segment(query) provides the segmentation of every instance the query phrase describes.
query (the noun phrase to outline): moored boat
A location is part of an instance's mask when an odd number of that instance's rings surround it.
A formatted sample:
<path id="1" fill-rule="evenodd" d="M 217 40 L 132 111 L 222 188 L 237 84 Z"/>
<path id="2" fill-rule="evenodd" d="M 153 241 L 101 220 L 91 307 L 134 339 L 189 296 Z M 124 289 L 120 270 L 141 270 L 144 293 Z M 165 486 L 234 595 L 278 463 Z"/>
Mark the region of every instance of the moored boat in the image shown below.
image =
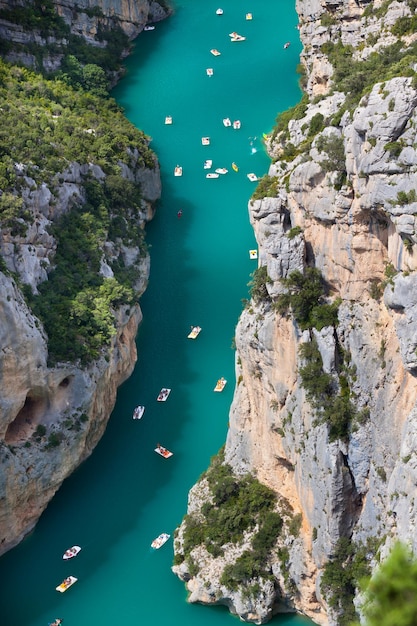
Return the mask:
<path id="1" fill-rule="evenodd" d="M 195 327 L 192 327 L 191 331 L 188 335 L 188 338 L 193 339 L 197 338 L 197 337 L 200 333 L 202 329 L 202 328 L 198 326 L 193 326 Z"/>
<path id="2" fill-rule="evenodd" d="M 246 13 L 246 20 L 252 20 L 253 18 L 253 17 L 252 13 Z"/>
<path id="3" fill-rule="evenodd" d="M 258 179 L 258 178 L 255 173 L 251 173 L 247 174 L 248 179 L 252 182 L 256 182 Z"/>
<path id="4" fill-rule="evenodd" d="M 231 126 L 231 122 L 230 118 L 224 118 L 223 121 L 224 126 L 227 127 Z"/>
<path id="5" fill-rule="evenodd" d="M 208 68 L 207 67 L 206 72 L 208 76 L 213 76 L 214 72 L 213 68 Z"/>
<path id="6" fill-rule="evenodd" d="M 178 177 L 182 176 L 183 171 L 181 166 L 179 166 L 177 165 L 174 170 L 174 176 Z"/>
<path id="7" fill-rule="evenodd" d="M 159 549 L 161 547 L 169 540 L 170 536 L 170 534 L 166 533 L 161 533 L 158 537 L 153 540 L 151 544 L 151 547 L 155 549 Z"/>
<path id="8" fill-rule="evenodd" d="M 141 419 L 144 413 L 145 407 L 141 405 L 136 406 L 133 413 L 133 419 L 137 420 Z"/>
<path id="9" fill-rule="evenodd" d="M 233 128 L 236 129 L 240 129 L 241 127 L 241 122 L 240 120 L 237 120 L 233 121 Z"/>
<path id="10" fill-rule="evenodd" d="M 63 582 L 59 585 L 56 588 L 56 590 L 62 593 L 64 592 L 70 587 L 78 580 L 77 578 L 73 576 L 68 576 L 70 577 L 65 578 Z"/>
<path id="11" fill-rule="evenodd" d="M 222 174 L 223 175 L 228 173 L 228 170 L 225 168 L 218 168 L 214 171 L 218 174 Z"/>
<path id="12" fill-rule="evenodd" d="M 167 125 L 171 125 L 172 123 L 172 116 L 166 116 L 165 119 L 165 124 Z"/>
<path id="13" fill-rule="evenodd" d="M 204 169 L 210 169 L 212 166 L 212 160 L 209 159 L 204 162 Z"/>
<path id="14" fill-rule="evenodd" d="M 211 172 L 206 174 L 206 178 L 210 179 L 219 178 L 219 174 L 217 173 Z"/>
<path id="15" fill-rule="evenodd" d="M 155 29 L 155 26 L 149 25 L 148 25 L 144 27 L 144 31 L 151 31 Z"/>
<path id="16" fill-rule="evenodd" d="M 162 456 L 164 458 L 169 458 L 174 455 L 173 454 L 173 453 L 164 447 L 159 444 L 158 443 L 154 451 L 158 454 Z"/>
<path id="17" fill-rule="evenodd" d="M 246 37 L 236 34 L 235 36 L 231 37 L 231 42 L 236 42 L 245 41 L 246 39 Z"/>
<path id="18" fill-rule="evenodd" d="M 285 49 L 286 49 L 290 46 L 290 42 L 289 41 L 285 43 L 283 47 Z"/>
<path id="19" fill-rule="evenodd" d="M 251 249 L 253 250 L 249 250 L 249 253 L 250 259 L 257 259 L 258 257 L 258 251 L 255 249 Z"/>
<path id="20" fill-rule="evenodd" d="M 208 137 L 202 137 L 201 141 L 202 143 L 202 145 L 210 145 L 210 138 Z"/>
<path id="21" fill-rule="evenodd" d="M 216 392 L 222 392 L 227 382 L 227 380 L 223 377 L 221 377 L 217 382 L 215 387 L 214 390 Z"/>
<path id="22" fill-rule="evenodd" d="M 62 624 L 63 620 L 63 618 L 54 618 L 56 619 L 52 622 L 47 625 L 49 626 L 60 626 Z"/>
<path id="23" fill-rule="evenodd" d="M 65 551 L 62 558 L 65 560 L 68 560 L 77 556 L 80 551 L 81 551 L 81 547 L 76 545 L 75 545 Z"/>
<path id="24" fill-rule="evenodd" d="M 172 389 L 166 388 L 162 388 L 157 397 L 157 401 L 160 402 L 165 402 L 170 394 L 171 390 Z"/>
<path id="25" fill-rule="evenodd" d="M 210 52 L 215 56 L 219 56 L 222 54 L 216 49 L 211 49 Z"/>
<path id="26" fill-rule="evenodd" d="M 218 8 L 216 11 L 217 16 L 218 15 L 222 15 L 224 11 L 223 10 L 222 8 Z"/>
<path id="27" fill-rule="evenodd" d="M 236 163 L 233 162 L 232 165 L 232 169 L 236 172 L 238 172 L 238 165 L 237 167 Z"/>

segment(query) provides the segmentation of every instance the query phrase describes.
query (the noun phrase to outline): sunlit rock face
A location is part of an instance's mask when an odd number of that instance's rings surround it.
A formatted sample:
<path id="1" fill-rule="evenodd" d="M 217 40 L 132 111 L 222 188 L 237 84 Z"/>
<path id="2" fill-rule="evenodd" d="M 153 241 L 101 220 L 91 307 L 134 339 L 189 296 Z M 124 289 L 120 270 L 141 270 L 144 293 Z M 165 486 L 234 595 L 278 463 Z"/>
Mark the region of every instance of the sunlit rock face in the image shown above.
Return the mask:
<path id="1" fill-rule="evenodd" d="M 185 561 L 174 569 L 190 590 L 190 602 L 223 603 L 245 620 L 261 623 L 280 610 L 299 610 L 319 624 L 335 626 L 338 622 L 321 591 L 320 583 L 324 568 L 341 537 L 347 537 L 357 546 L 377 537 L 383 557 L 397 538 L 416 548 L 416 500 L 417 458 L 415 452 L 417 401 L 416 217 L 417 211 L 416 89 L 414 77 L 398 76 L 373 85 L 362 99 L 338 116 L 347 96 L 333 88 L 334 69 L 321 46 L 337 39 L 353 47 L 353 60 L 367 59 L 371 53 L 396 41 L 390 30 L 398 18 L 412 14 L 406 2 L 373 3 L 374 11 L 365 13 L 368 3 L 345 0 L 329 2 L 298 0 L 297 7 L 303 50 L 301 59 L 306 69 L 306 90 L 310 98 L 302 115 L 289 122 L 287 132 L 270 136 L 265 142 L 273 160 L 268 173 L 278 182 L 277 196 L 249 201 L 249 214 L 259 246 L 259 266 L 267 269 L 266 287 L 269 297 L 249 302 L 236 326 L 236 384 L 224 457 L 238 475 L 251 472 L 291 504 L 294 514 L 301 514 L 302 522 L 296 539 L 287 532 L 276 541 L 288 551 L 284 577 L 282 561 L 272 554 L 269 566 L 277 584 L 270 596 L 263 588 L 257 598 L 222 588 L 213 560 L 204 551 L 194 556 L 201 568 L 192 576 Z M 282 279 L 312 266 L 320 270 L 327 288 L 327 304 L 340 299 L 337 324 L 304 331 L 291 314 L 280 314 L 276 305 L 285 288 Z M 306 392 L 300 372 L 306 364 L 299 349 L 314 340 L 320 354 L 323 372 L 331 375 L 337 394 L 346 383 L 355 414 L 345 437 L 331 437 L 329 424 L 324 422 Z M 190 492 L 189 512 L 205 497 L 200 484 Z M 367 556 L 371 569 L 377 565 L 371 549 Z M 233 547 L 222 565 L 233 559 Z M 321 123 L 312 134 L 311 127 L 320 118 Z M 177 540 L 181 553 L 182 525 Z M 404 46 L 416 36 L 404 37 Z"/>

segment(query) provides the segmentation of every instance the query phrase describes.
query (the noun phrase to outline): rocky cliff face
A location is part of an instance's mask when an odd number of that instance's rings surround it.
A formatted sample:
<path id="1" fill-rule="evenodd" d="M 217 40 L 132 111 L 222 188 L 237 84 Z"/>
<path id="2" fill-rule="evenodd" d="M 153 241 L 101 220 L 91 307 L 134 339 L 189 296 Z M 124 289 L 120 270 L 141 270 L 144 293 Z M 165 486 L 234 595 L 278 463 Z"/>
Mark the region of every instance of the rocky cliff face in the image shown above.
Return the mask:
<path id="1" fill-rule="evenodd" d="M 108 44 L 100 35 L 103 31 L 120 28 L 131 41 L 142 31 L 146 24 L 164 19 L 169 15 L 170 11 L 164 4 L 151 0 L 82 0 L 75 2 L 68 0 L 51 0 L 43 5 L 34 1 L 28 3 L 17 0 L 0 0 L 0 38 L 7 42 L 4 55 L 9 61 L 22 63 L 27 66 L 37 67 L 37 57 L 32 48 L 37 46 L 42 52 L 42 66 L 47 71 L 56 71 L 60 66 L 62 57 L 68 44 L 68 34 L 82 37 L 87 44 L 97 47 L 104 47 Z M 22 24 L 21 8 L 27 9 L 34 4 L 42 17 L 48 17 L 49 4 L 63 20 L 69 29 L 68 33 L 61 33 L 51 26 L 47 27 L 42 19 L 43 28 L 35 29 L 31 20 L 28 27 Z"/>
<path id="2" fill-rule="evenodd" d="M 295 514 L 302 514 L 298 537 L 285 530 L 276 545 L 287 550 L 285 562 L 272 553 L 268 567 L 275 578 L 275 589 L 256 598 L 223 588 L 219 581 L 225 561 L 213 570 L 213 559 L 206 555 L 196 576 L 185 563 L 173 569 L 187 584 L 191 601 L 226 604 L 245 620 L 262 623 L 279 610 L 295 609 L 308 615 L 318 624 L 340 624 L 341 602 L 331 604 L 332 590 L 323 596 L 321 582 L 326 563 L 334 557 L 340 538 L 346 538 L 354 546 L 368 546 L 365 562 L 375 568 L 375 544 L 382 558 L 397 538 L 416 548 L 416 461 L 415 448 L 417 401 L 416 235 L 417 93 L 412 61 L 389 73 L 381 66 L 367 92 L 352 100 L 358 81 L 369 78 L 370 64 L 362 78 L 353 69 L 353 63 L 378 58 L 373 54 L 396 44 L 401 51 L 412 45 L 415 35 L 394 29 L 399 19 L 413 16 L 413 5 L 405 2 L 367 4 L 343 0 L 329 2 L 297 1 L 308 96 L 286 128 L 272 134 L 267 142 L 273 161 L 268 173 L 279 192 L 249 203 L 249 213 L 259 246 L 259 268 L 267 268 L 266 297 L 253 299 L 243 313 L 236 330 L 236 390 L 231 410 L 225 457 L 238 475 L 249 471 L 289 501 Z M 277 306 L 288 287 L 281 281 L 309 266 L 318 267 L 327 286 L 327 304 L 338 300 L 338 323 L 306 328 Z M 340 419 L 342 410 L 324 418 L 324 409 L 301 375 L 309 363 L 300 347 L 314 344 L 319 350 L 322 374 L 329 374 L 334 395 L 346 398 L 338 406 L 353 406 L 344 436 L 332 436 L 332 425 Z M 353 90 L 343 89 L 343 72 L 330 42 L 337 43 L 352 63 Z M 201 485 L 190 492 L 189 511 L 202 505 Z M 183 528 L 179 531 L 177 549 L 180 553 Z M 235 548 L 240 555 L 245 546 Z"/>

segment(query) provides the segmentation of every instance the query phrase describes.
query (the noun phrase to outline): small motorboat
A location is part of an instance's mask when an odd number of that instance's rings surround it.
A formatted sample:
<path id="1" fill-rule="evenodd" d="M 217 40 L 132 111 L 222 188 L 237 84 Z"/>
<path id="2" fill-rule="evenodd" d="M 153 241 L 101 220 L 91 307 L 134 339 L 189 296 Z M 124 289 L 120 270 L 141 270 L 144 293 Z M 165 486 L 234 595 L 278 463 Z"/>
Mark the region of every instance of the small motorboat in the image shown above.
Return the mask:
<path id="1" fill-rule="evenodd" d="M 49 626 L 60 626 L 62 624 L 63 620 L 63 618 L 54 618 L 56 619 L 52 622 L 47 625 Z"/>
<path id="2" fill-rule="evenodd" d="M 151 31 L 155 30 L 155 26 L 150 25 L 146 25 L 148 26 L 145 26 L 143 30 L 146 31 Z"/>
<path id="3" fill-rule="evenodd" d="M 204 162 L 204 169 L 210 169 L 212 166 L 212 160 L 209 159 Z"/>
<path id="4" fill-rule="evenodd" d="M 81 550 L 80 546 L 75 545 L 65 551 L 62 558 L 65 560 L 68 560 L 78 555 Z"/>
<path id="5" fill-rule="evenodd" d="M 133 419 L 137 420 L 141 419 L 144 413 L 145 409 L 145 407 L 140 405 L 136 406 L 133 413 Z"/>
<path id="6" fill-rule="evenodd" d="M 191 331 L 188 335 L 188 338 L 191 339 L 196 339 L 200 333 L 202 329 L 202 328 L 198 326 L 193 326 L 195 327 L 191 327 Z"/>
<path id="7" fill-rule="evenodd" d="M 258 177 L 254 173 L 251 173 L 247 174 L 248 179 L 252 182 L 254 182 L 258 181 Z"/>
<path id="8" fill-rule="evenodd" d="M 165 119 L 165 124 L 167 125 L 171 125 L 172 123 L 172 116 L 166 116 Z"/>
<path id="9" fill-rule="evenodd" d="M 56 588 L 56 590 L 62 593 L 63 593 L 74 584 L 78 580 L 77 578 L 73 576 L 68 576 L 70 577 L 65 578 L 63 582 L 59 585 Z"/>
<path id="10" fill-rule="evenodd" d="M 246 13 L 246 20 L 252 20 L 253 18 L 253 17 L 252 13 Z"/>
<path id="11" fill-rule="evenodd" d="M 223 377 L 221 377 L 217 382 L 215 387 L 214 390 L 216 392 L 222 392 L 227 382 L 227 380 Z"/>
<path id="12" fill-rule="evenodd" d="M 174 176 L 178 177 L 182 176 L 183 171 L 181 166 L 176 166 L 174 170 Z"/>
<path id="13" fill-rule="evenodd" d="M 235 36 L 231 37 L 231 42 L 236 42 L 245 41 L 246 39 L 246 37 L 236 34 Z"/>
<path id="14" fill-rule="evenodd" d="M 223 15 L 223 11 L 224 13 L 223 9 L 219 8 L 216 10 L 216 14 L 219 15 Z"/>
<path id="15" fill-rule="evenodd" d="M 174 455 L 173 454 L 173 453 L 164 447 L 159 444 L 158 443 L 154 451 L 158 454 L 162 456 L 164 458 L 169 458 Z"/>
<path id="16" fill-rule="evenodd" d="M 228 173 L 228 170 L 225 168 L 218 168 L 214 171 L 218 174 L 219 174 L 223 175 Z"/>
<path id="17" fill-rule="evenodd" d="M 230 118 L 224 118 L 223 121 L 224 126 L 227 127 L 231 126 L 232 123 L 231 122 Z"/>
<path id="18" fill-rule="evenodd" d="M 285 49 L 286 49 L 290 46 L 290 42 L 289 41 L 285 43 L 283 47 Z"/>
<path id="19" fill-rule="evenodd" d="M 206 72 L 208 76 L 213 76 L 214 73 L 213 68 L 208 68 L 207 67 Z"/>
<path id="20" fill-rule="evenodd" d="M 177 218 L 179 219 L 181 218 L 183 213 L 182 209 L 180 209 L 177 213 Z"/>
<path id="21" fill-rule="evenodd" d="M 170 538 L 170 534 L 166 533 L 161 533 L 159 536 L 152 541 L 151 546 L 152 548 L 157 549 L 161 548 L 169 539 Z"/>
<path id="22" fill-rule="evenodd" d="M 240 129 L 241 127 L 241 122 L 240 120 L 237 120 L 233 121 L 233 128 L 236 129 Z"/>
<path id="23" fill-rule="evenodd" d="M 160 402 L 165 402 L 169 396 L 171 392 L 171 389 L 167 388 L 162 388 L 157 397 L 157 401 Z"/>
<path id="24" fill-rule="evenodd" d="M 206 178 L 210 179 L 219 178 L 219 174 L 217 173 L 211 172 L 206 174 Z"/>
<path id="25" fill-rule="evenodd" d="M 236 163 L 233 162 L 232 165 L 232 169 L 236 172 L 238 172 L 238 165 L 237 167 Z"/>
<path id="26" fill-rule="evenodd" d="M 210 145 L 210 138 L 208 137 L 202 137 L 201 141 L 202 143 L 202 145 Z"/>
<path id="27" fill-rule="evenodd" d="M 222 54 L 216 49 L 211 49 L 210 52 L 215 56 L 219 56 Z"/>
<path id="28" fill-rule="evenodd" d="M 251 249 L 253 250 L 249 250 L 249 254 L 251 260 L 259 258 L 258 257 L 258 251 L 255 249 Z"/>

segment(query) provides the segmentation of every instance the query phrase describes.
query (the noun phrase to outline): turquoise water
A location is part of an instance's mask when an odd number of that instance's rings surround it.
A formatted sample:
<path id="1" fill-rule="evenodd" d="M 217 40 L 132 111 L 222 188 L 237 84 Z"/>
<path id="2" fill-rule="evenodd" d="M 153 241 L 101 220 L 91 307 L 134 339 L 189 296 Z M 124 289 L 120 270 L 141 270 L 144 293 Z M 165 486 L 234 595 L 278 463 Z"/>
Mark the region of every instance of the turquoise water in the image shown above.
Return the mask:
<path id="1" fill-rule="evenodd" d="M 1 599 L 0 618 L 1 626 L 44 626 L 55 617 L 64 617 L 66 626 L 116 625 L 163 622 L 169 626 L 225 626 L 238 622 L 223 608 L 187 604 L 185 587 L 170 571 L 173 556 L 172 539 L 159 552 L 150 549 L 150 541 L 161 532 L 173 533 L 186 511 L 188 491 L 226 439 L 229 408 L 234 388 L 233 333 L 256 261 L 250 261 L 248 250 L 256 246 L 246 206 L 254 187 L 245 174 L 252 172 L 262 176 L 270 164 L 259 138 L 272 127 L 277 113 L 300 99 L 295 71 L 300 49 L 293 0 L 245 2 L 225 0 L 223 16 L 215 16 L 215 2 L 198 3 L 185 0 L 177 3 L 174 16 L 140 37 L 134 54 L 127 60 L 128 74 L 113 93 L 133 122 L 148 133 L 161 162 L 163 193 L 154 221 L 147 227 L 152 261 L 149 287 L 141 301 L 145 319 L 138 333 L 139 360 L 132 378 L 120 389 L 116 406 L 103 439 L 92 456 L 63 485 L 30 537 L 0 560 Z M 212 159 L 215 167 L 227 167 L 230 173 L 212 181 L 205 178 L 204 159 Z M 298 616 L 275 617 L 275 626 L 305 626 L 311 622 Z M 61 596 L 54 589 L 69 574 L 79 577 L 77 584 Z M 76 559 L 66 563 L 60 558 L 64 550 L 75 543 L 84 548 Z M 158 441 L 175 452 L 172 458 L 166 461 L 152 451 Z M 173 388 L 167 403 L 156 403 L 156 396 L 162 386 Z M 147 406 L 142 421 L 132 421 L 131 414 L 136 403 Z M 218 377 L 225 376 L 229 382 L 221 395 L 212 392 Z M 243 122 L 240 131 L 222 126 L 224 116 Z M 196 341 L 186 340 L 191 324 L 204 328 Z M 235 30 L 247 37 L 245 42 L 231 43 L 227 34 Z M 183 177 L 174 178 L 173 169 L 179 163 L 183 168 Z M 201 146 L 201 136 L 210 136 L 211 146 Z M 173 126 L 164 125 L 165 115 L 173 115 Z M 215 47 L 223 53 L 216 58 L 208 51 Z M 245 21 L 245 12 L 253 11 L 253 21 Z M 214 67 L 214 77 L 206 76 L 206 67 Z M 237 173 L 230 168 L 233 160 L 240 167 Z M 293 42 L 287 50 L 282 49 L 286 40 Z"/>

